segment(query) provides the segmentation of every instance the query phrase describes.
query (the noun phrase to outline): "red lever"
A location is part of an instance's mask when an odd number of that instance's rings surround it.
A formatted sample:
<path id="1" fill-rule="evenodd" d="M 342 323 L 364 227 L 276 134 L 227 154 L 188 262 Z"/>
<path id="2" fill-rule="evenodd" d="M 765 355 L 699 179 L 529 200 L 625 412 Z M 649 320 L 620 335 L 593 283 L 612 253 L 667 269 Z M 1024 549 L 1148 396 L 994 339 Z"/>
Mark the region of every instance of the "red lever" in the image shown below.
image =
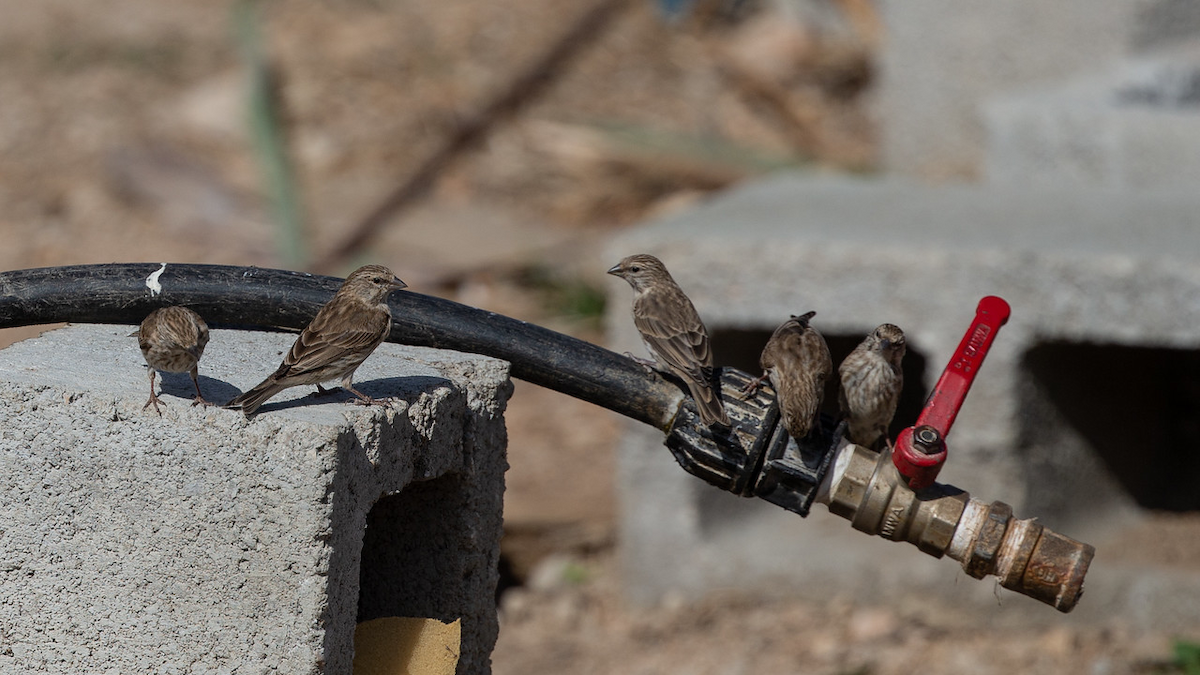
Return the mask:
<path id="1" fill-rule="evenodd" d="M 947 450 L 944 442 L 999 328 L 1007 322 L 1012 312 L 1007 302 L 997 296 L 986 296 L 979 302 L 974 320 L 942 374 L 913 427 L 906 428 L 897 437 L 892 456 L 893 463 L 914 490 L 926 487 L 933 483 L 946 459 Z"/>

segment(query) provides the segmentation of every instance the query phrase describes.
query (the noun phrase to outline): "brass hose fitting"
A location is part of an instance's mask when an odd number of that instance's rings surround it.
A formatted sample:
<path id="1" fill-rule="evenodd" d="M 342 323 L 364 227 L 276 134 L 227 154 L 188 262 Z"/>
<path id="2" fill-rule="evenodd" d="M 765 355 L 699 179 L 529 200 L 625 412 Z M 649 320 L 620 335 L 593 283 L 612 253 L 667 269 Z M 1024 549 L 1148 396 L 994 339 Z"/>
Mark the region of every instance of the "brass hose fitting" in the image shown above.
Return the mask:
<path id="1" fill-rule="evenodd" d="M 1052 606 L 1064 613 L 1072 611 L 1082 593 L 1083 582 L 1095 548 L 1052 531 L 1030 519 L 1014 519 L 1011 507 L 1003 502 L 986 503 L 970 498 L 969 494 L 955 487 L 936 483 L 915 492 L 906 484 L 892 462 L 890 450 L 879 453 L 849 443 L 839 450 L 828 488 L 816 498 L 827 503 L 830 511 L 849 520 L 855 529 L 895 541 L 907 541 L 929 555 L 939 558 L 946 554 L 961 563 L 966 573 L 978 579 L 995 574 L 1002 586 Z"/>

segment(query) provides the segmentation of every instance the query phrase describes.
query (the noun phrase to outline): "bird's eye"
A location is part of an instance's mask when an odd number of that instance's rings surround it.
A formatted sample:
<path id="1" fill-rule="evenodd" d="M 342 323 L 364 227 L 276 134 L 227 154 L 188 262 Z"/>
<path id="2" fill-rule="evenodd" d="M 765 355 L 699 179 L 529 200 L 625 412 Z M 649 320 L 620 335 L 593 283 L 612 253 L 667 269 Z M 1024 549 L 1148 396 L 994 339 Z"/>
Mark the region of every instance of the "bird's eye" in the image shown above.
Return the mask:
<path id="1" fill-rule="evenodd" d="M 641 271 L 640 267 L 635 265 L 630 267 L 630 271 L 636 273 Z"/>

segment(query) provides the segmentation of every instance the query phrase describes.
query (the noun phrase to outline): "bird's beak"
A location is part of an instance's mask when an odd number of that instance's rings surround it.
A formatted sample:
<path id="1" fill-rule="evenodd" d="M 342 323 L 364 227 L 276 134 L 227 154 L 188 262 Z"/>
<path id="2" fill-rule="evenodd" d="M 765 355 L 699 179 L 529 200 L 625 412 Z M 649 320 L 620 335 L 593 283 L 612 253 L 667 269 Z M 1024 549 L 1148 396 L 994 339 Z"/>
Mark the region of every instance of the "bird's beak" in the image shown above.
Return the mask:
<path id="1" fill-rule="evenodd" d="M 407 284 L 397 277 L 393 277 L 393 280 L 390 282 L 389 287 L 390 290 L 398 290 L 402 289 L 407 288 Z"/>
<path id="2" fill-rule="evenodd" d="M 617 264 L 607 270 L 607 274 L 618 276 L 622 276 L 622 269 L 620 265 L 621 264 Z"/>
<path id="3" fill-rule="evenodd" d="M 893 343 L 890 339 L 884 338 L 880 342 L 881 350 L 885 350 L 891 347 Z"/>

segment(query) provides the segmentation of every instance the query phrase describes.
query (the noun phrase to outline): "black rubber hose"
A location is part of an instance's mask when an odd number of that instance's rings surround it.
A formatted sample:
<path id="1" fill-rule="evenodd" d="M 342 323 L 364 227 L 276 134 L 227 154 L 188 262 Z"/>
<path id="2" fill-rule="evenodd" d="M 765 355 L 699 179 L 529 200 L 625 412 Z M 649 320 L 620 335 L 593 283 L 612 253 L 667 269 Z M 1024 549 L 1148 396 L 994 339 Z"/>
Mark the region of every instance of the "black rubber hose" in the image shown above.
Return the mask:
<path id="1" fill-rule="evenodd" d="M 197 311 L 210 323 L 242 328 L 303 328 L 339 287 L 342 279 L 281 270 L 230 266 L 169 263 L 155 279 L 162 292 L 153 293 L 147 279 L 162 267 L 162 263 L 123 263 L 28 269 L 0 273 L 0 328 L 61 322 L 137 324 L 153 309 L 169 305 L 185 305 Z M 393 293 L 389 300 L 394 320 L 390 342 L 483 354 L 510 362 L 513 376 L 604 407 L 666 431 L 682 398 L 679 387 L 653 374 L 626 357 L 587 342 L 502 315 L 406 290 Z"/>

